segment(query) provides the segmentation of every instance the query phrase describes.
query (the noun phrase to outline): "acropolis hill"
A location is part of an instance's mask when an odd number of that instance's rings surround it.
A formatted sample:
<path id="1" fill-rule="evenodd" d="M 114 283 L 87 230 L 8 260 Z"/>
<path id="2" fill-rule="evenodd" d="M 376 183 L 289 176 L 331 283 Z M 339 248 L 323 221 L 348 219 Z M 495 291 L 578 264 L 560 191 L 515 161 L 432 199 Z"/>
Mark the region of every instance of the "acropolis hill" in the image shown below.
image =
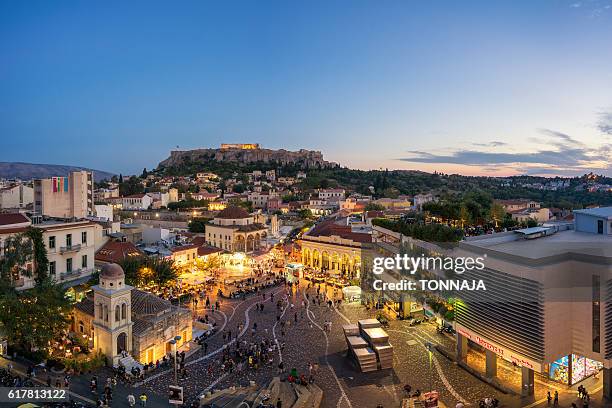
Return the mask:
<path id="1" fill-rule="evenodd" d="M 248 164 L 258 162 L 275 162 L 283 165 L 292 164 L 297 165 L 303 168 L 324 168 L 337 167 L 336 163 L 325 161 L 321 152 L 317 151 L 301 149 L 298 151 L 290 151 L 282 149 L 276 150 L 261 148 L 259 144 L 251 143 L 246 144 L 222 144 L 220 148 L 208 148 L 189 150 L 175 150 L 170 152 L 170 157 L 160 163 L 159 167 L 170 167 L 179 165 L 188 161 L 192 162 L 207 161 L 232 162 Z"/>

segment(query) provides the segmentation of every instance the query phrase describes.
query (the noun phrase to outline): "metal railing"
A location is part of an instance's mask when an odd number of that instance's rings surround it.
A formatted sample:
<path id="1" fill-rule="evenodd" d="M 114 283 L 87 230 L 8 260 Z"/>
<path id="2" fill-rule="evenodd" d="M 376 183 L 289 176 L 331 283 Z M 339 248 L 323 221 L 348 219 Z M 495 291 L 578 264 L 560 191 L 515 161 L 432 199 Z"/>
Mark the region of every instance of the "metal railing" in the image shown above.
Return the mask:
<path id="1" fill-rule="evenodd" d="M 60 247 L 60 253 L 73 252 L 78 252 L 81 248 L 81 244 L 77 244 L 73 245 L 65 246 Z"/>

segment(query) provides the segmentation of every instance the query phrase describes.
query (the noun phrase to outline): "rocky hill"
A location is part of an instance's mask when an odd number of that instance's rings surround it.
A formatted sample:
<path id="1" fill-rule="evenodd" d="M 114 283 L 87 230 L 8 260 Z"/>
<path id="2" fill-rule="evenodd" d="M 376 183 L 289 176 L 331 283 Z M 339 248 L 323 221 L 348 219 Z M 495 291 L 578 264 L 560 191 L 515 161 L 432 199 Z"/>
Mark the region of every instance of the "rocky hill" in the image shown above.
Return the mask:
<path id="1" fill-rule="evenodd" d="M 239 164 L 264 163 L 277 163 L 281 165 L 291 165 L 305 169 L 318 168 L 330 168 L 337 167 L 336 163 L 325 161 L 320 151 L 316 151 L 301 149 L 298 151 L 290 151 L 282 149 L 278 150 L 259 148 L 258 145 L 244 145 L 250 148 L 231 147 L 229 148 L 212 148 L 189 150 L 183 150 L 171 151 L 170 157 L 159 163 L 159 168 L 166 168 L 175 167 L 187 164 L 205 163 L 211 161 L 236 163 Z M 250 146 L 257 146 L 255 149 Z"/>
<path id="2" fill-rule="evenodd" d="M 10 179 L 17 178 L 22 180 L 26 180 L 51 177 L 56 176 L 67 176 L 69 172 L 73 171 L 82 170 L 92 171 L 94 176 L 94 181 L 100 181 L 104 179 L 110 179 L 113 175 L 113 173 L 102 171 L 89 169 L 84 167 L 65 165 L 43 164 L 38 164 L 18 162 L 0 162 L 0 178 L 6 178 Z"/>

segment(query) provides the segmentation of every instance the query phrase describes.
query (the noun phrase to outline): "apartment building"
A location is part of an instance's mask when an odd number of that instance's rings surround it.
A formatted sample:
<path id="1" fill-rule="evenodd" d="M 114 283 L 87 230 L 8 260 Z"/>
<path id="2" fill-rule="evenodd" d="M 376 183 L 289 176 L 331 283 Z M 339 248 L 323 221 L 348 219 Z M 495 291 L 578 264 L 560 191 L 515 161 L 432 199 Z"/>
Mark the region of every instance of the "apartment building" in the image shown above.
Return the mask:
<path id="1" fill-rule="evenodd" d="M 47 255 L 49 262 L 49 275 L 55 278 L 56 282 L 65 282 L 72 281 L 89 276 L 94 272 L 96 227 L 102 228 L 96 224 L 87 220 L 68 222 L 52 220 L 48 220 L 38 224 L 34 224 L 34 227 L 39 228 L 43 231 L 43 238 L 47 251 Z"/>
<path id="2" fill-rule="evenodd" d="M 318 195 L 319 199 L 326 200 L 339 201 L 339 200 L 344 198 L 345 196 L 345 190 L 343 189 L 321 189 L 319 190 L 318 191 Z"/>
<path id="3" fill-rule="evenodd" d="M 81 219 L 94 214 L 93 173 L 86 171 L 73 171 L 66 177 L 54 177 L 46 179 L 39 179 L 34 181 L 34 212 L 38 215 L 67 219 L 72 218 Z"/>
<path id="4" fill-rule="evenodd" d="M 0 208 L 4 209 L 13 208 L 23 208 L 32 203 L 34 198 L 33 188 L 23 184 L 17 184 L 9 186 L 0 189 Z"/>

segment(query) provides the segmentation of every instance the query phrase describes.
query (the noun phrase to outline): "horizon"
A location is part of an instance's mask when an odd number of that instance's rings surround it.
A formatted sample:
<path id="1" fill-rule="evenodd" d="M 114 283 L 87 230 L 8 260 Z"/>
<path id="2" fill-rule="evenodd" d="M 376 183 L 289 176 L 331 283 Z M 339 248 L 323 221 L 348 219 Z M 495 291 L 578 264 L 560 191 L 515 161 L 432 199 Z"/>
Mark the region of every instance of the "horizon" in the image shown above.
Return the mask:
<path id="1" fill-rule="evenodd" d="M 517 175 L 574 176 L 590 173 L 612 176 L 612 74 L 612 54 L 605 52 L 612 37 L 612 0 L 562 1 L 539 3 L 523 2 L 424 3 L 389 2 L 382 6 L 363 1 L 298 4 L 237 2 L 230 4 L 187 2 L 180 8 L 159 2 L 51 3 L 5 3 L 0 6 L 0 49 L 5 60 L 0 73 L 0 130 L 4 140 L 1 161 L 71 165 L 127 174 L 139 174 L 143 168 L 155 168 L 176 145 L 189 150 L 202 145 L 216 146 L 227 140 L 256 140 L 268 149 L 321 150 L 326 160 L 362 170 L 391 169 L 496 177 Z"/>

